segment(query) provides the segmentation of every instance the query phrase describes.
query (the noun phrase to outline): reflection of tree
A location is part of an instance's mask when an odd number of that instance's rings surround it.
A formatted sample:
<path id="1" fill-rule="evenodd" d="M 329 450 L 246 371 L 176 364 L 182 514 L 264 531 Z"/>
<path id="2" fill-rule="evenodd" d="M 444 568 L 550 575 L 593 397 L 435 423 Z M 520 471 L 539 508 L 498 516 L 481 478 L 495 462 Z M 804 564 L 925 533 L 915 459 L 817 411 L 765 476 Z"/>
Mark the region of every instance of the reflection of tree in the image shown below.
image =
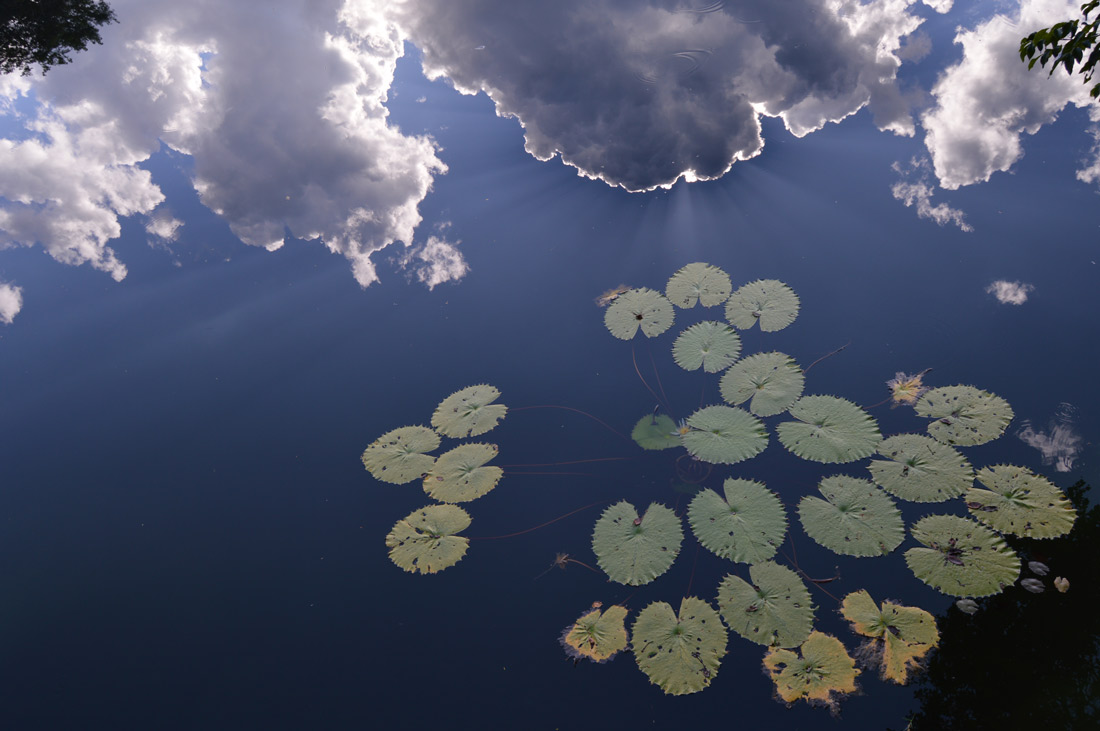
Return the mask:
<path id="1" fill-rule="evenodd" d="M 1088 509 L 1087 485 L 1082 481 L 1066 490 L 1079 515 L 1071 534 L 1054 540 L 1008 539 L 1024 561 L 1039 560 L 1050 566 L 1050 574 L 1042 579 L 1047 591 L 1035 595 L 1015 586 L 998 595 L 978 602 L 981 608 L 973 617 L 953 608 L 940 618 L 941 642 L 915 692 L 922 705 L 911 726 L 912 731 L 955 729 L 1100 729 L 1100 504 Z M 1070 579 L 1070 590 L 1063 595 L 1052 587 L 1056 575 Z"/>
<path id="2" fill-rule="evenodd" d="M 99 26 L 115 21 L 114 13 L 104 0 L 5 0 L 0 6 L 0 73 L 6 74 L 18 70 L 26 76 L 37 63 L 44 73 L 54 66 L 69 63 L 69 51 L 83 51 L 89 42 L 101 44 Z"/>

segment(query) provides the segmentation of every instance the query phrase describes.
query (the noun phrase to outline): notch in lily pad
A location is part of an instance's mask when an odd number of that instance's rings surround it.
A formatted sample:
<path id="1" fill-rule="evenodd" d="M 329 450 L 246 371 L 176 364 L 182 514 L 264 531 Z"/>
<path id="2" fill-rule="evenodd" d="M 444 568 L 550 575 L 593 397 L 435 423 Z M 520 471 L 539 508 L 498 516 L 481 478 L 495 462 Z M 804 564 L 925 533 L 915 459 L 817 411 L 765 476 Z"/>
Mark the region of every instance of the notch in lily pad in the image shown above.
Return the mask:
<path id="1" fill-rule="evenodd" d="M 736 330 L 727 324 L 714 321 L 703 321 L 690 326 L 683 331 L 674 342 L 672 351 L 675 363 L 686 370 L 696 370 L 701 368 L 708 373 L 717 373 L 730 366 L 737 358 L 741 350 L 741 340 Z"/>
<path id="2" fill-rule="evenodd" d="M 565 629 L 561 637 L 561 642 L 567 654 L 576 660 L 587 659 L 597 663 L 604 663 L 626 648 L 629 643 L 624 621 L 629 611 L 624 606 L 613 605 L 604 610 L 600 602 L 596 602 L 571 625 Z"/>
<path id="3" fill-rule="evenodd" d="M 639 330 L 647 337 L 656 337 L 670 328 L 674 320 L 674 310 L 671 302 L 663 294 L 645 287 L 627 291 L 614 300 L 604 313 L 605 325 L 613 336 L 625 340 L 631 340 Z"/>
<path id="4" fill-rule="evenodd" d="M 981 469 L 977 475 L 977 481 L 988 489 L 972 487 L 966 492 L 966 504 L 972 516 L 1001 533 L 1036 539 L 1052 538 L 1064 535 L 1070 531 L 1076 518 L 1076 511 L 1063 492 L 1044 477 L 1035 474 L 1026 468 L 1008 465 L 998 465 Z"/>
<path id="5" fill-rule="evenodd" d="M 632 649 L 639 667 L 651 681 L 669 695 L 680 695 L 697 692 L 707 687 L 716 676 L 722 657 L 726 654 L 727 632 L 717 612 L 706 602 L 695 597 L 684 597 L 678 615 L 666 602 L 653 602 L 640 612 L 632 628 Z"/>
<path id="6" fill-rule="evenodd" d="M 874 453 L 882 439 L 877 423 L 866 411 L 848 400 L 826 395 L 811 395 L 802 397 L 789 408 L 789 413 L 796 421 L 781 422 L 776 428 L 779 441 L 795 455 L 808 460 L 825 463 L 847 463 L 869 456 Z"/>
<path id="7" fill-rule="evenodd" d="M 661 450 L 681 446 L 681 441 L 677 425 L 670 416 L 663 414 L 654 414 L 650 413 L 640 419 L 632 429 L 631 437 L 638 445 L 647 450 Z"/>
<path id="8" fill-rule="evenodd" d="M 732 294 L 726 304 L 726 318 L 732 325 L 740 330 L 746 330 L 759 323 L 760 330 L 764 332 L 778 331 L 788 326 L 796 319 L 799 309 L 799 298 L 791 288 L 780 280 L 756 280 L 744 285 Z"/>
<path id="9" fill-rule="evenodd" d="M 430 505 L 414 512 L 397 522 L 386 537 L 386 546 L 390 549 L 389 554 L 392 561 L 407 572 L 429 574 L 438 572 L 455 564 L 465 555 L 469 542 L 466 537 L 455 535 L 470 526 L 470 517 L 463 509 L 452 505 Z"/>
<path id="10" fill-rule="evenodd" d="M 873 460 L 868 465 L 873 481 L 891 494 L 902 499 L 917 502 L 939 502 L 962 495 L 973 485 L 973 468 L 957 450 L 930 437 L 916 434 L 901 434 L 887 438 L 878 447 L 878 454 L 887 459 Z"/>
<path id="11" fill-rule="evenodd" d="M 902 606 L 886 600 L 878 607 L 865 589 L 847 594 L 842 603 L 841 613 L 851 623 L 855 632 L 869 638 L 858 654 L 880 668 L 884 679 L 903 685 L 908 682 L 911 671 L 920 667 L 919 660 L 930 650 L 938 645 L 939 635 L 934 617 L 928 612 L 917 607 Z"/>
<path id="12" fill-rule="evenodd" d="M 405 426 L 388 432 L 377 439 L 366 448 L 361 457 L 364 467 L 378 480 L 395 484 L 402 484 L 410 482 L 421 477 L 431 469 L 435 462 L 435 458 L 424 453 L 435 450 L 440 445 L 440 437 L 434 430 L 421 426 Z"/>
<path id="13" fill-rule="evenodd" d="M 761 482 L 728 477 L 723 484 L 724 497 L 710 489 L 704 489 L 695 495 L 688 507 L 688 521 L 695 535 L 703 546 L 717 555 L 734 561 L 754 564 L 772 558 L 785 537 L 787 527 L 785 511 L 779 498 Z"/>
<path id="14" fill-rule="evenodd" d="M 672 510 L 658 503 L 651 504 L 642 516 L 625 500 L 608 507 L 597 521 L 593 533 L 592 545 L 599 565 L 613 582 L 636 586 L 646 584 L 667 571 L 679 553 L 683 538 L 683 533 L 680 520 Z"/>
<path id="15" fill-rule="evenodd" d="M 735 363 L 723 374 L 719 384 L 722 397 L 727 403 L 737 406 L 749 400 L 749 411 L 758 416 L 765 417 L 781 413 L 794 404 L 803 393 L 804 373 L 791 356 L 775 351 L 750 355 Z"/>
<path id="16" fill-rule="evenodd" d="M 998 594 L 1017 580 L 1020 572 L 1020 562 L 1018 557 L 1001 537 L 988 528 L 972 520 L 952 515 L 931 515 L 921 519 L 911 529 L 912 536 L 924 546 L 909 549 L 905 554 L 907 564 L 916 577 L 941 592 L 955 597 L 982 597 Z"/>
<path id="17" fill-rule="evenodd" d="M 698 303 L 705 307 L 712 307 L 727 301 L 732 289 L 730 278 L 722 269 L 706 263 L 696 262 L 683 267 L 672 275 L 666 286 L 666 298 L 678 307 L 686 309 L 694 307 Z"/>
<path id="18" fill-rule="evenodd" d="M 768 443 L 767 430 L 759 419 L 740 408 L 718 405 L 700 408 L 686 420 L 687 429 L 681 438 L 683 444 L 690 454 L 698 459 L 714 464 L 734 464 L 755 456 L 765 449 Z"/>
<path id="19" fill-rule="evenodd" d="M 835 710 L 838 703 L 843 697 L 856 691 L 856 678 L 860 673 L 844 646 L 837 638 L 814 630 L 796 652 L 789 649 L 771 649 L 764 659 L 764 667 L 774 682 L 777 696 L 789 704 L 799 700 L 826 705 Z"/>
<path id="20" fill-rule="evenodd" d="M 934 420 L 928 426 L 929 435 L 945 444 L 960 446 L 971 446 L 987 443 L 1003 434 L 1014 415 L 1012 408 L 1003 398 L 971 386 L 958 385 L 933 389 L 925 393 L 917 402 L 914 407 L 917 414 Z"/>
<path id="21" fill-rule="evenodd" d="M 789 568 L 769 561 L 750 566 L 751 584 L 734 575 L 727 575 L 720 584 L 717 599 L 720 611 L 728 626 L 747 640 L 766 646 L 791 648 L 799 646 L 810 636 L 814 618 L 814 609 L 808 589 L 796 573 Z"/>
<path id="22" fill-rule="evenodd" d="M 507 412 L 507 406 L 492 403 L 500 396 L 500 391 L 491 385 L 479 384 L 455 392 L 442 401 L 433 414 L 431 422 L 433 427 L 446 437 L 461 438 L 480 435 L 494 428 Z"/>
<path id="23" fill-rule="evenodd" d="M 503 475 L 503 471 L 500 467 L 484 464 L 496 456 L 498 452 L 496 445 L 481 443 L 470 443 L 460 445 L 440 456 L 423 480 L 425 492 L 435 500 L 450 503 L 468 502 L 486 494 L 495 487 Z"/>
<path id="24" fill-rule="evenodd" d="M 839 554 L 857 556 L 874 556 L 888 554 L 904 540 L 904 526 L 900 512 L 891 498 L 868 480 L 839 475 L 823 478 L 818 487 L 825 499 L 812 496 L 804 496 L 798 506 L 799 517 L 807 534 L 821 545 Z"/>

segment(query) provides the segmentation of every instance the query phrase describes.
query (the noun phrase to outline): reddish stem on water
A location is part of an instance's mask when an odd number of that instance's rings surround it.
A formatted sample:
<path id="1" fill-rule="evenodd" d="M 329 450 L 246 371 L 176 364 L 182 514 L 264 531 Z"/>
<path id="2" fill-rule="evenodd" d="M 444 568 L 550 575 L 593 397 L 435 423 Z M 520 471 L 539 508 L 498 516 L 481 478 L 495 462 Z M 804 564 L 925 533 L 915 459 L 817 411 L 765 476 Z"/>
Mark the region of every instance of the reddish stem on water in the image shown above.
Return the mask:
<path id="1" fill-rule="evenodd" d="M 514 411 L 519 411 L 535 409 L 557 409 L 571 411 L 582 415 L 598 423 L 613 433 L 624 439 L 631 441 L 630 438 L 612 427 L 602 420 L 591 414 L 582 410 L 567 406 L 551 405 L 534 405 L 522 407 L 514 407 L 509 410 Z"/>
<path id="2" fill-rule="evenodd" d="M 542 524 L 520 531 L 508 534 L 498 536 L 480 537 L 472 537 L 468 540 L 492 540 L 509 538 L 521 535 L 537 530 L 595 506 L 610 502 L 606 499 L 600 501 L 594 502 L 576 509 Z"/>

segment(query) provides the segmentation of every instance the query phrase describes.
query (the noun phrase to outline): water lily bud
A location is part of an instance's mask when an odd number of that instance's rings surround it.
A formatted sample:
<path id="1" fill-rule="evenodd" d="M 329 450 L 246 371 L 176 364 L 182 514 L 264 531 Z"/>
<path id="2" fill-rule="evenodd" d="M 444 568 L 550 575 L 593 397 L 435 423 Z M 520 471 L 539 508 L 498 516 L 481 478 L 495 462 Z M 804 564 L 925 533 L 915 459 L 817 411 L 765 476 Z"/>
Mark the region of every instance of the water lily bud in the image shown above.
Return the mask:
<path id="1" fill-rule="evenodd" d="M 956 605 L 959 610 L 971 615 L 975 614 L 978 610 L 978 605 L 975 600 L 968 598 L 964 598 L 956 601 Z"/>
<path id="2" fill-rule="evenodd" d="M 1056 577 L 1053 582 L 1055 587 L 1059 592 L 1064 593 L 1068 591 L 1070 585 L 1068 579 L 1061 577 Z"/>
<path id="3" fill-rule="evenodd" d="M 1042 582 L 1037 579 L 1031 578 L 1023 579 L 1020 583 L 1023 588 L 1033 593 L 1042 593 L 1045 588 Z"/>
<path id="4" fill-rule="evenodd" d="M 1028 561 L 1028 567 L 1031 572 L 1041 576 L 1047 575 L 1049 571 L 1049 567 L 1043 563 L 1038 561 Z"/>

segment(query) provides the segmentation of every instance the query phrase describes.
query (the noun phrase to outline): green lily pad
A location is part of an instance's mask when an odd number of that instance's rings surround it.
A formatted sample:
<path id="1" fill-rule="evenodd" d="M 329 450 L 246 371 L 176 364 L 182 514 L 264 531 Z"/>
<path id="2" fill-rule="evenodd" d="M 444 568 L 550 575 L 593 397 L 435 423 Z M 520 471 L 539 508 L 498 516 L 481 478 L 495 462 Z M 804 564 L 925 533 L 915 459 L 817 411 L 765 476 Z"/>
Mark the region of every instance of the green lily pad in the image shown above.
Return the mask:
<path id="1" fill-rule="evenodd" d="M 860 672 L 840 641 L 834 637 L 814 630 L 800 648 L 801 656 L 792 650 L 774 648 L 768 652 L 764 659 L 764 666 L 775 684 L 778 696 L 788 703 L 803 699 L 809 702 L 824 703 L 834 708 L 842 696 L 856 692 L 855 678 Z"/>
<path id="2" fill-rule="evenodd" d="M 982 597 L 1000 593 L 1004 588 L 1013 584 L 1019 576 L 1020 564 L 1018 557 L 997 534 L 977 522 L 953 515 L 932 515 L 921 519 L 911 529 L 912 536 L 925 547 L 913 547 L 905 553 L 906 562 L 913 573 L 921 580 L 945 594 L 960 597 Z"/>
<path id="3" fill-rule="evenodd" d="M 435 462 L 435 458 L 425 454 L 437 448 L 441 442 L 437 433 L 431 429 L 421 426 L 408 426 L 392 430 L 378 438 L 366 448 L 361 457 L 362 462 L 367 470 L 378 480 L 395 484 L 403 484 L 419 478 L 430 470 Z"/>
<path id="4" fill-rule="evenodd" d="M 615 337 L 625 340 L 631 340 L 639 329 L 648 337 L 654 337 L 664 332 L 672 326 L 674 319 L 673 305 L 660 293 L 647 288 L 628 290 L 613 301 L 605 312 L 604 320 L 607 328 Z"/>
<path id="5" fill-rule="evenodd" d="M 458 446 L 440 456 L 433 467 L 424 478 L 424 489 L 432 498 L 441 502 L 452 503 L 467 502 L 482 496 L 492 490 L 503 476 L 503 470 L 496 466 L 487 466 L 484 464 L 497 455 L 499 449 L 493 444 L 471 443 Z"/>
<path id="6" fill-rule="evenodd" d="M 696 262 L 686 265 L 672 275 L 666 286 L 666 296 L 674 305 L 685 309 L 694 307 L 698 301 L 705 307 L 714 306 L 726 301 L 730 294 L 732 288 L 729 276 L 719 268 L 708 264 Z"/>
<path id="7" fill-rule="evenodd" d="M 874 453 L 881 440 L 877 422 L 865 411 L 850 401 L 832 396 L 815 395 L 802 397 L 789 408 L 789 414 L 798 421 L 780 423 L 777 427 L 777 434 L 781 443 L 794 454 L 804 459 L 825 463 L 845 463 L 864 458 Z"/>
<path id="8" fill-rule="evenodd" d="M 686 597 L 682 600 L 678 617 L 669 604 L 662 602 L 651 603 L 640 612 L 632 628 L 632 648 L 639 667 L 651 681 L 669 695 L 679 695 L 697 692 L 708 686 L 717 673 L 721 659 L 726 654 L 727 632 L 717 612 L 706 602 L 695 597 Z"/>
<path id="9" fill-rule="evenodd" d="M 901 434 L 886 439 L 878 447 L 878 454 L 888 459 L 882 460 L 872 460 L 868 465 L 873 481 L 891 494 L 902 499 L 917 502 L 939 502 L 962 495 L 973 483 L 973 468 L 958 451 L 929 437 L 913 434 Z"/>
<path id="10" fill-rule="evenodd" d="M 934 420 L 928 425 L 928 433 L 937 440 L 945 444 L 961 446 L 969 446 L 987 443 L 1003 434 L 1014 415 L 1011 407 L 1004 399 L 971 386 L 960 385 L 933 389 L 925 393 L 917 402 L 914 407 L 917 414 Z"/>
<path id="11" fill-rule="evenodd" d="M 869 481 L 841 475 L 824 478 L 818 486 L 826 500 L 811 496 L 804 496 L 798 506 L 799 516 L 806 533 L 821 545 L 839 554 L 857 556 L 875 556 L 890 553 L 904 540 L 904 526 L 900 512 L 891 498 Z"/>
<path id="12" fill-rule="evenodd" d="M 715 464 L 732 464 L 751 458 L 765 449 L 768 443 L 767 431 L 761 421 L 742 409 L 725 406 L 708 406 L 697 411 L 688 418 L 686 423 L 689 429 L 682 437 L 682 442 L 689 453 L 701 460 Z"/>
<path id="13" fill-rule="evenodd" d="M 759 321 L 761 331 L 768 332 L 781 330 L 793 322 L 797 316 L 799 309 L 799 298 L 789 286 L 777 280 L 758 280 L 744 285 L 731 295 L 726 306 L 726 317 L 733 326 L 742 330 L 749 329 Z"/>
<path id="14" fill-rule="evenodd" d="M 732 365 L 723 375 L 720 381 L 721 396 L 728 404 L 739 405 L 751 398 L 749 409 L 751 413 L 763 417 L 778 414 L 788 409 L 802 395 L 804 384 L 803 372 L 791 357 L 778 351 L 751 355 Z"/>
<path id="15" fill-rule="evenodd" d="M 966 494 L 966 502 L 972 516 L 999 532 L 1035 539 L 1053 538 L 1068 533 L 1075 522 L 1076 512 L 1064 493 L 1044 477 L 1035 474 L 1025 468 L 1007 465 L 998 465 L 981 469 L 977 475 L 977 481 L 989 489 L 971 487 Z"/>
<path id="16" fill-rule="evenodd" d="M 737 358 L 741 349 L 741 341 L 737 331 L 727 324 L 713 321 L 703 321 L 690 326 L 679 335 L 673 345 L 673 354 L 675 362 L 686 370 L 696 370 L 701 367 L 706 373 L 717 373 L 732 364 Z"/>
<path id="17" fill-rule="evenodd" d="M 809 637 L 814 618 L 814 609 L 808 589 L 795 572 L 782 565 L 767 561 L 750 566 L 751 584 L 734 575 L 727 575 L 720 584 L 717 599 L 720 611 L 728 626 L 747 640 L 768 646 L 795 648 Z"/>
<path id="18" fill-rule="evenodd" d="M 600 566 L 612 581 L 635 586 L 648 583 L 668 570 L 678 555 L 683 538 L 680 520 L 673 511 L 660 504 L 652 503 L 641 518 L 630 503 L 622 501 L 608 507 L 597 521 L 593 534 L 593 548 Z"/>
<path id="19" fill-rule="evenodd" d="M 769 559 L 775 554 L 786 533 L 786 516 L 780 499 L 760 482 L 742 479 L 727 478 L 723 485 L 725 499 L 709 488 L 695 495 L 688 508 L 688 521 L 694 533 L 702 545 L 719 556 L 738 562 L 755 563 Z"/>
<path id="20" fill-rule="evenodd" d="M 507 412 L 507 406 L 491 403 L 500 396 L 500 391 L 491 385 L 480 384 L 465 388 L 452 394 L 442 401 L 433 414 L 431 424 L 443 435 L 455 438 L 461 438 L 480 435 L 494 428 Z"/>
<path id="21" fill-rule="evenodd" d="M 680 446 L 681 440 L 675 423 L 671 417 L 663 414 L 659 415 L 647 414 L 636 423 L 631 433 L 631 438 L 643 448 L 649 450 L 660 450 Z"/>
<path id="22" fill-rule="evenodd" d="M 605 662 L 628 646 L 628 638 L 624 622 L 629 610 L 619 605 L 614 605 L 601 612 L 598 603 L 563 631 L 561 641 L 568 654 L 576 659 L 584 658 L 599 663 Z"/>
<path id="23" fill-rule="evenodd" d="M 392 561 L 407 572 L 431 574 L 443 570 L 455 564 L 465 555 L 469 542 L 467 538 L 455 535 L 469 526 L 471 517 L 462 509 L 452 505 L 431 505 L 415 511 L 395 524 L 386 538 L 386 546 L 390 549 L 389 554 Z"/>
<path id="24" fill-rule="evenodd" d="M 939 636 L 934 616 L 921 608 L 902 606 L 884 600 L 880 610 L 866 590 L 849 593 L 843 600 L 841 614 L 851 622 L 856 633 L 871 638 L 860 654 L 881 666 L 883 678 L 903 685 L 908 682 L 910 670 L 919 667 L 919 659 L 938 644 Z"/>

